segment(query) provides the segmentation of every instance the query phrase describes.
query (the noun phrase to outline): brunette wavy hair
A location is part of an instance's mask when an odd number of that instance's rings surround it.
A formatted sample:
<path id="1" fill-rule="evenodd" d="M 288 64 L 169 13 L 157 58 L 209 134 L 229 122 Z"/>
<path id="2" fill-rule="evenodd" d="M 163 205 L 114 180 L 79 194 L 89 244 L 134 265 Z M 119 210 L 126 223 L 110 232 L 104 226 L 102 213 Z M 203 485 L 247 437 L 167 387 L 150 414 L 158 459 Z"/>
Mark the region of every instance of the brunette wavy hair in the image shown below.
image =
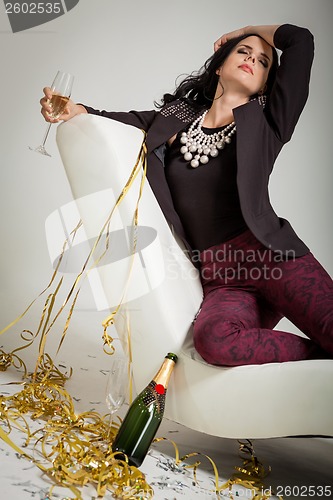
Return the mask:
<path id="1" fill-rule="evenodd" d="M 162 107 L 166 104 L 178 99 L 184 99 L 195 107 L 201 108 L 206 107 L 210 107 L 215 95 L 216 88 L 218 83 L 218 76 L 216 72 L 222 65 L 236 45 L 242 40 L 251 36 L 259 36 L 254 34 L 247 34 L 229 40 L 218 49 L 204 64 L 200 70 L 191 74 L 181 81 L 181 82 L 176 88 L 173 94 L 167 93 L 163 96 L 160 103 L 155 103 L 158 108 Z M 275 48 L 272 47 L 273 58 L 271 67 L 268 76 L 265 93 L 268 96 L 273 86 L 275 79 L 278 66 L 278 54 Z M 258 97 L 256 95 L 251 97 Z"/>

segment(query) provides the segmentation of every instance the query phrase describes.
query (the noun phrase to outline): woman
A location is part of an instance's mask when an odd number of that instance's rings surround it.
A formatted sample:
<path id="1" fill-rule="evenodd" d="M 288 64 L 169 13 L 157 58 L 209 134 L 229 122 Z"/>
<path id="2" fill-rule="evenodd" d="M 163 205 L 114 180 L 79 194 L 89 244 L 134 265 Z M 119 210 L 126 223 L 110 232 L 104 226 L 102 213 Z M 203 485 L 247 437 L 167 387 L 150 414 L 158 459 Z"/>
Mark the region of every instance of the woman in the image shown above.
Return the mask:
<path id="1" fill-rule="evenodd" d="M 94 113 L 147 130 L 148 167 L 147 175 L 156 197 L 168 221 L 191 249 L 193 262 L 199 266 L 204 292 L 202 307 L 194 322 L 194 341 L 196 349 L 208 363 L 231 366 L 329 357 L 333 356 L 333 281 L 294 231 L 288 221 L 277 216 L 269 201 L 268 182 L 274 163 L 282 147 L 290 138 L 307 99 L 311 66 L 314 52 L 313 37 L 307 29 L 286 24 L 279 26 L 249 26 L 222 36 L 215 44 L 215 53 L 207 62 L 199 74 L 186 78 L 172 95 L 166 93 L 159 110 L 122 113 L 100 111 L 70 101 L 65 112 L 59 119 L 67 120 L 80 113 Z M 308 338 L 273 329 L 283 316 L 291 320 Z M 43 115 L 47 121 L 58 121 L 48 118 L 50 89 L 46 88 L 41 102 Z M 276 47 L 282 51 L 279 67 Z"/>

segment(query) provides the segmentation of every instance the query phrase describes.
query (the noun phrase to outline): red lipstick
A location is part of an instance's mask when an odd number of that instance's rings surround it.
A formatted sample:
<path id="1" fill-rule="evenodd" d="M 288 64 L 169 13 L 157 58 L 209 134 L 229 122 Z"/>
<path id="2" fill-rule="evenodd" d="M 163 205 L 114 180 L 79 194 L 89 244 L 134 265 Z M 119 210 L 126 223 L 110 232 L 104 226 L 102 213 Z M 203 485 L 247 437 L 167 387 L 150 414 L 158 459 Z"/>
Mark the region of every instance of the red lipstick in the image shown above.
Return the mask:
<path id="1" fill-rule="evenodd" d="M 238 67 L 242 69 L 243 69 L 243 70 L 252 74 L 253 76 L 253 69 L 247 64 L 243 64 Z"/>

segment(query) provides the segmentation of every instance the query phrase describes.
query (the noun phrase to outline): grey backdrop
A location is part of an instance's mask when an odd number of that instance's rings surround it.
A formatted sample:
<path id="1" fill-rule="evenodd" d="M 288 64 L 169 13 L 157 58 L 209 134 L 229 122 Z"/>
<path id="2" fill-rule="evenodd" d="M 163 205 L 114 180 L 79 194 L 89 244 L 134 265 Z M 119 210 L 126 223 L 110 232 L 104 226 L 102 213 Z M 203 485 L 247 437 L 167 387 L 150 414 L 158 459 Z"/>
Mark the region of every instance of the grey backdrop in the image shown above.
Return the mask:
<path id="1" fill-rule="evenodd" d="M 2 2 L 0 6 L 1 76 L 2 115 L 1 120 L 1 294 L 0 298 L 1 318 L 0 329 L 16 317 L 48 282 L 52 269 L 47 250 L 44 227 L 45 220 L 51 212 L 72 199 L 55 143 L 54 125 L 47 144 L 53 158 L 43 157 L 29 151 L 27 146 L 40 144 L 46 125 L 39 113 L 39 102 L 43 86 L 49 85 L 58 69 L 72 72 L 75 76 L 73 99 L 93 106 L 112 110 L 151 109 L 154 101 L 166 91 L 172 90 L 177 76 L 199 68 L 212 53 L 214 40 L 225 32 L 249 24 L 274 24 L 287 22 L 308 27 L 315 35 L 316 51 L 309 99 L 290 144 L 286 145 L 278 160 L 271 181 L 271 197 L 277 212 L 290 220 L 297 232 L 329 272 L 333 273 L 331 215 L 332 211 L 332 94 L 333 0 L 258 0 L 233 2 L 229 0 L 183 1 L 133 0 L 80 0 L 79 4 L 67 14 L 49 23 L 21 33 L 12 34 Z M 67 340 L 68 352 L 74 351 L 78 337 L 90 349 L 101 349 L 100 321 L 106 314 L 79 311 L 72 320 L 73 340 Z M 3 335 L 0 342 L 6 350 L 20 343 L 18 336 L 20 329 L 33 327 L 40 314 L 42 302 L 38 303 L 18 326 Z M 298 331 L 283 320 L 283 327 Z"/>

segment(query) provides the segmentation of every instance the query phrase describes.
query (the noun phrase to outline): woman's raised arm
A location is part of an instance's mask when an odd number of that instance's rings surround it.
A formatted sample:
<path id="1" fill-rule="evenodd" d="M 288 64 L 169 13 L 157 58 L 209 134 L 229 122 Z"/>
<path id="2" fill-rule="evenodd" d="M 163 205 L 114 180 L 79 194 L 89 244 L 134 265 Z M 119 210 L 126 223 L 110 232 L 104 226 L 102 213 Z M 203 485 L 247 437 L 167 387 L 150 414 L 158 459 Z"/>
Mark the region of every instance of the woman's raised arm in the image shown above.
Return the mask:
<path id="1" fill-rule="evenodd" d="M 274 46 L 274 36 L 275 32 L 280 25 L 264 25 L 254 26 L 251 25 L 244 27 L 222 35 L 219 39 L 215 41 L 214 46 L 215 51 L 230 39 L 245 35 L 257 35 L 263 38 L 269 45 Z"/>

